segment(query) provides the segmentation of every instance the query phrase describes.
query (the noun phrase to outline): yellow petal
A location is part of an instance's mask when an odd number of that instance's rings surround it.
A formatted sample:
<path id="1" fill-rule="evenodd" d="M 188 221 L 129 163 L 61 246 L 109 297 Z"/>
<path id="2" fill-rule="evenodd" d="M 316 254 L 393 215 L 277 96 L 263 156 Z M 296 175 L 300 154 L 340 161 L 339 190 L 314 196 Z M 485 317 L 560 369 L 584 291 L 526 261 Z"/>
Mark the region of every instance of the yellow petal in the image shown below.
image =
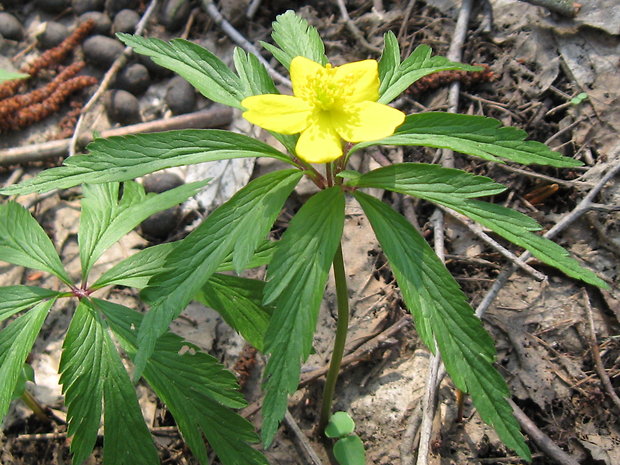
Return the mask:
<path id="1" fill-rule="evenodd" d="M 297 155 L 304 160 L 311 163 L 326 163 L 334 160 L 343 155 L 341 139 L 337 133 L 331 126 L 329 115 L 322 112 L 317 112 L 313 117 L 310 126 L 302 132 L 298 140 L 296 147 Z"/>
<path id="2" fill-rule="evenodd" d="M 344 140 L 351 142 L 357 142 L 374 140 L 383 138 L 393 134 L 396 128 L 403 123 L 405 116 L 403 112 L 389 106 L 375 102 L 362 102 L 347 106 L 339 111 L 333 111 L 331 120 L 333 127 Z"/>
<path id="3" fill-rule="evenodd" d="M 295 56 L 292 60 L 289 68 L 294 95 L 303 98 L 310 98 L 311 97 L 308 93 L 314 94 L 312 87 L 323 78 L 325 69 L 322 65 L 302 56 Z"/>
<path id="4" fill-rule="evenodd" d="M 377 101 L 379 97 L 379 83 L 378 64 L 376 60 L 365 60 L 351 63 L 334 68 L 334 79 L 339 87 L 346 89 L 347 95 L 347 103 L 353 103 L 365 101 Z"/>
<path id="5" fill-rule="evenodd" d="M 301 132 L 308 126 L 312 108 L 308 103 L 301 99 L 293 96 L 272 94 L 265 94 L 245 98 L 240 104 L 248 110 L 242 116 L 252 123 L 265 129 L 277 132 L 283 134 L 295 134 Z"/>

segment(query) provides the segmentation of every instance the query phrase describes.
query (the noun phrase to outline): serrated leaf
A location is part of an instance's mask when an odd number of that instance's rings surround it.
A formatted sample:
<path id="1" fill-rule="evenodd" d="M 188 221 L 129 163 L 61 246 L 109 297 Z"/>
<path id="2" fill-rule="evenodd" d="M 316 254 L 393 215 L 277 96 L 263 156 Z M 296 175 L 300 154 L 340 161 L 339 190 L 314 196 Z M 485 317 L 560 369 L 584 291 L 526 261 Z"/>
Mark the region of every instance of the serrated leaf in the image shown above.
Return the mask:
<path id="1" fill-rule="evenodd" d="M 96 289 L 111 285 L 119 285 L 141 289 L 147 286 L 150 279 L 156 274 L 161 272 L 164 267 L 167 256 L 179 242 L 171 242 L 149 247 L 138 252 L 117 264 L 106 272 L 94 283 L 89 288 Z M 246 265 L 246 270 L 266 265 L 271 261 L 276 243 L 265 239 L 257 248 L 254 255 Z M 217 272 L 234 271 L 231 254 L 229 254 L 225 260 L 218 267 Z"/>
<path id="2" fill-rule="evenodd" d="M 0 422 L 7 412 L 24 363 L 31 350 L 36 338 L 49 311 L 56 299 L 52 298 L 36 305 L 26 313 L 13 321 L 0 332 Z"/>
<path id="3" fill-rule="evenodd" d="M 264 42 L 260 42 L 285 68 L 289 69 L 291 60 L 297 56 L 303 56 L 322 65 L 326 65 L 328 61 L 325 55 L 325 48 L 322 40 L 317 30 L 312 26 L 303 18 L 297 15 L 291 9 L 282 14 L 277 16 L 276 21 L 272 23 L 273 28 L 272 37 L 276 45 L 272 45 Z"/>
<path id="4" fill-rule="evenodd" d="M 104 442 L 104 465 L 133 465 L 138 464 L 151 465 L 160 465 L 159 457 L 152 438 L 146 426 L 134 388 L 120 357 L 107 331 L 104 338 L 103 355 L 106 360 L 106 377 L 103 387 L 105 431 Z"/>
<path id="5" fill-rule="evenodd" d="M 103 360 L 104 329 L 91 309 L 82 301 L 77 307 L 65 337 L 59 370 L 62 389 L 67 407 L 68 435 L 73 437 L 71 444 L 71 451 L 73 455 L 73 463 L 77 465 L 83 463 L 91 453 L 95 445 L 101 420 L 102 410 L 103 384 L 107 374 L 105 364 Z"/>
<path id="6" fill-rule="evenodd" d="M 162 271 L 167 256 L 173 250 L 177 243 L 172 242 L 157 245 L 144 249 L 118 263 L 99 277 L 97 281 L 91 285 L 91 289 L 97 289 L 111 285 L 121 285 L 141 289 L 147 286 L 149 280 L 156 274 Z"/>
<path id="7" fill-rule="evenodd" d="M 164 333 L 170 323 L 184 308 L 229 254 L 233 252 L 233 264 L 237 270 L 241 270 L 251 259 L 257 247 L 264 241 L 284 202 L 303 174 L 296 170 L 283 170 L 270 173 L 252 181 L 238 192 L 228 201 L 213 212 L 200 226 L 178 244 L 167 258 L 164 271 L 150 280 L 149 285 L 143 292 L 144 299 L 153 303 L 140 328 L 139 337 L 140 350 L 136 358 L 136 373 L 140 374 L 146 360 L 152 352 L 157 337 Z"/>
<path id="8" fill-rule="evenodd" d="M 256 56 L 250 53 L 246 53 L 243 49 L 236 47 L 233 55 L 234 63 L 242 85 L 244 97 L 265 94 L 278 94 L 279 92 L 269 74 L 263 64 L 259 62 Z"/>
<path id="9" fill-rule="evenodd" d="M 18 285 L 12 286 L 0 287 L 0 322 L 23 310 L 31 307 L 43 300 L 57 297 L 59 293 L 54 291 L 37 287 Z"/>
<path id="10" fill-rule="evenodd" d="M 504 443 L 528 461 L 530 453 L 520 432 L 518 423 L 512 414 L 512 409 L 506 399 L 509 394 L 505 381 L 492 365 L 495 352 L 493 341 L 474 314 L 459 286 L 426 242 L 406 219 L 380 201 L 366 194 L 355 192 L 355 197 L 361 205 L 369 220 L 393 271 L 406 304 L 414 316 L 416 326 L 426 345 L 433 351 L 435 338 L 447 371 L 458 388 L 470 394 L 482 419 L 494 428 Z"/>
<path id="11" fill-rule="evenodd" d="M 194 298 L 205 305 L 217 311 L 230 326 L 242 335 L 244 339 L 260 351 L 262 351 L 264 337 L 272 310 L 262 305 L 264 282 L 259 280 L 250 279 L 215 273 Z"/>
<path id="12" fill-rule="evenodd" d="M 224 159 L 255 157 L 269 157 L 290 163 L 289 157 L 268 145 L 252 138 L 227 131 L 214 129 L 189 129 L 185 130 L 111 137 L 106 139 L 96 139 L 88 145 L 89 154 L 68 157 L 63 166 L 46 170 L 37 176 L 22 183 L 0 189 L 0 194 L 9 195 L 20 195 L 36 192 L 43 192 L 56 188 L 60 189 L 72 187 L 84 183 L 120 182 L 130 180 L 162 169 Z"/>
<path id="13" fill-rule="evenodd" d="M 92 451 L 96 441 L 104 403 L 104 464 L 116 465 L 151 464 L 159 464 L 158 455 L 141 413 L 133 386 L 103 322 L 89 300 L 82 300 L 76 310 L 65 338 L 60 366 L 61 376 L 60 380 L 68 409 L 68 434 L 73 436 L 71 447 L 74 465 L 82 464 Z"/>
<path id="14" fill-rule="evenodd" d="M 144 372 L 144 377 L 160 398 L 164 401 L 174 417 L 185 440 L 196 457 L 205 465 L 210 463 L 202 436 L 204 434 L 224 465 L 244 464 L 251 465 L 260 465 L 268 463 L 263 456 L 247 444 L 258 440 L 250 423 L 225 407 L 241 407 L 246 404 L 239 392 L 235 377 L 211 356 L 199 351 L 197 347 L 169 332 L 158 340 L 155 352 L 147 363 Z M 134 357 L 137 350 L 137 341 L 135 329 L 141 325 L 142 315 L 124 306 L 95 299 L 95 305 L 102 310 L 108 319 L 111 327 L 120 339 L 124 349 Z"/>
<path id="15" fill-rule="evenodd" d="M 366 463 L 364 446 L 358 435 L 352 435 L 340 439 L 334 444 L 333 451 L 334 456 L 340 465 L 365 465 Z"/>
<path id="16" fill-rule="evenodd" d="M 207 98 L 216 102 L 235 107 L 240 108 L 240 102 L 243 98 L 242 89 L 239 77 L 232 72 L 218 57 L 199 45 L 182 39 L 177 39 L 167 42 L 154 38 L 147 38 L 118 32 L 117 37 L 127 45 L 132 47 L 136 53 L 147 55 L 156 63 L 163 67 L 171 70 L 183 77 Z"/>
<path id="17" fill-rule="evenodd" d="M 338 186 L 320 192 L 309 199 L 291 221 L 288 228 L 279 242 L 273 258 L 269 265 L 263 303 L 276 305 L 265 336 L 265 351 L 270 357 L 265 370 L 262 435 L 264 446 L 270 444 L 287 407 L 287 396 L 295 392 L 299 381 L 301 363 L 307 358 L 310 352 L 318 314 L 332 260 L 340 242 L 344 221 L 344 195 Z"/>
<path id="18" fill-rule="evenodd" d="M 83 185 L 84 195 L 81 213 L 78 240 L 80 247 L 80 256 L 82 267 L 82 279 L 85 280 L 91 268 L 99 257 L 111 246 L 152 214 L 164 210 L 180 203 L 199 192 L 210 180 L 185 184 L 159 194 L 145 194 L 144 189 L 140 184 L 132 181 L 124 183 L 123 196 L 119 199 L 119 183 L 91 184 Z"/>
<path id="19" fill-rule="evenodd" d="M 341 437 L 346 436 L 353 433 L 355 428 L 355 422 L 347 412 L 339 411 L 333 414 L 330 418 L 328 423 L 325 429 L 325 435 L 330 438 L 337 438 Z"/>
<path id="20" fill-rule="evenodd" d="M 347 182 L 347 185 L 358 187 L 376 187 L 428 199 L 442 198 L 453 199 L 463 199 L 493 195 L 503 192 L 507 188 L 486 177 L 473 175 L 458 169 L 445 168 L 437 165 L 418 163 L 401 163 L 380 168 L 364 174 L 358 178 Z"/>
<path id="21" fill-rule="evenodd" d="M 554 242 L 531 232 L 540 229 L 539 225 L 528 216 L 502 206 L 475 200 L 470 200 L 458 202 L 446 199 L 434 201 L 454 210 L 478 222 L 515 244 L 527 249 L 537 258 L 543 262 L 560 270 L 568 276 L 584 281 L 595 286 L 606 289 L 610 287 L 594 273 L 581 265 L 578 261 L 570 257 L 569 252 Z"/>
<path id="22" fill-rule="evenodd" d="M 400 64 L 400 52 L 396 37 L 392 32 L 388 32 L 384 37 L 385 42 L 383 54 L 379 62 L 379 75 L 380 79 L 379 102 L 386 104 L 392 101 L 408 88 L 414 82 L 427 75 L 441 71 L 451 70 L 474 71 L 480 71 L 480 67 L 453 62 L 442 56 L 431 56 L 432 50 L 428 45 L 420 45 Z"/>
<path id="23" fill-rule="evenodd" d="M 11 201 L 0 206 L 0 260 L 25 267 L 48 272 L 53 274 L 67 284 L 71 284 L 71 280 L 67 274 L 51 241 L 43 229 L 26 209 L 16 202 Z"/>
<path id="24" fill-rule="evenodd" d="M 360 143 L 353 147 L 350 153 L 372 145 L 411 145 L 450 149 L 462 153 L 501 163 L 505 160 L 526 164 L 535 164 L 559 167 L 569 167 L 583 165 L 580 161 L 563 156 L 537 141 L 526 141 L 527 133 L 514 127 L 501 127 L 501 122 L 492 118 L 481 116 L 455 114 L 440 112 L 429 112 L 407 116 L 404 122 L 393 135 L 380 140 Z"/>

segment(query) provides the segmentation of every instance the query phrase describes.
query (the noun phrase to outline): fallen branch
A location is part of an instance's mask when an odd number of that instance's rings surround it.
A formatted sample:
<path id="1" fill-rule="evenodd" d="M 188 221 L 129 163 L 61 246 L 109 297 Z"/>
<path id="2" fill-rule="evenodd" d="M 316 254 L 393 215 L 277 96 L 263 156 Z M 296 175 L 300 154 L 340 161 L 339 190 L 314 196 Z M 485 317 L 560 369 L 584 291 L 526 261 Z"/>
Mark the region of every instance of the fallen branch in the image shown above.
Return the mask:
<path id="1" fill-rule="evenodd" d="M 101 132 L 100 137 L 121 136 L 140 133 L 156 132 L 176 129 L 199 128 L 214 128 L 227 126 L 232 120 L 232 110 L 226 107 L 217 107 L 175 117 L 111 129 Z M 43 161 L 50 158 L 66 156 L 72 139 L 62 139 L 33 145 L 0 150 L 0 166 L 5 166 L 28 162 Z M 80 136 L 78 143 L 81 148 L 93 140 L 92 134 Z"/>

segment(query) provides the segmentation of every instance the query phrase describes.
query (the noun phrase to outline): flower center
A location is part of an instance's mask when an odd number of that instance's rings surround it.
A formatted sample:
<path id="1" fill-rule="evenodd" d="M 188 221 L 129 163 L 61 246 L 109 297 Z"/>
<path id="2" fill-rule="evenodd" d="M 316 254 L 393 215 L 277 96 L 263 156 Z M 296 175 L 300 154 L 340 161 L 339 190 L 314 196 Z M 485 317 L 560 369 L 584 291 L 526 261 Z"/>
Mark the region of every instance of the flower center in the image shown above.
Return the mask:
<path id="1" fill-rule="evenodd" d="M 329 63 L 325 68 L 319 71 L 313 76 L 308 78 L 305 88 L 302 91 L 300 97 L 321 110 L 326 111 L 343 106 L 351 95 L 352 89 L 347 85 L 350 79 L 335 79 L 335 71 Z"/>

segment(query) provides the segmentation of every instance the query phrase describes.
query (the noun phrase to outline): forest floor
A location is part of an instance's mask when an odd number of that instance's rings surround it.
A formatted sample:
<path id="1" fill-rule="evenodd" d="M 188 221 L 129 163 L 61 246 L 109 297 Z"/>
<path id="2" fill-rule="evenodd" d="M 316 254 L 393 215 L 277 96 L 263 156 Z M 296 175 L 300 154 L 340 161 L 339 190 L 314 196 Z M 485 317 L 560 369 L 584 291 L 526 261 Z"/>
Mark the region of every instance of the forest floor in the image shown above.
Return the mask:
<path id="1" fill-rule="evenodd" d="M 474 3 L 460 62 L 489 66 L 484 74 L 461 79 L 458 112 L 492 117 L 528 132 L 529 137 L 585 164 L 573 169 L 495 164 L 455 153 L 455 167 L 502 182 L 509 190 L 493 200 L 534 217 L 546 231 L 576 209 L 582 199 L 620 162 L 620 14 L 614 0 L 585 3 L 573 19 L 524 2 L 494 0 Z M 497 365 L 510 387 L 515 406 L 532 425 L 524 427 L 535 465 L 562 463 L 613 465 L 620 464 L 620 409 L 609 390 L 620 391 L 620 211 L 620 184 L 617 177 L 606 183 L 594 200 L 601 208 L 585 211 L 554 239 L 610 285 L 609 291 L 589 287 L 533 260 L 528 263 L 547 276 L 543 282 L 521 270 L 507 277 L 482 319 L 497 343 Z M 356 204 L 347 205 L 344 248 L 347 272 L 351 279 L 351 330 L 347 349 L 351 363 L 343 368 L 335 399 L 335 409 L 348 411 L 354 418 L 370 464 L 415 464 L 421 405 L 427 382 L 429 354 L 406 315 L 397 286 L 368 223 Z M 405 54 L 421 44 L 431 45 L 434 54 L 448 54 L 461 4 L 455 0 L 356 0 L 345 2 L 316 1 L 299 2 L 295 10 L 317 28 L 326 43 L 326 54 L 334 65 L 369 58 L 379 59 L 384 33 L 394 31 Z M 73 308 L 59 305 L 50 315 L 29 360 L 36 372 L 36 383 L 28 388 L 48 416 L 40 419 L 18 401 L 14 404 L 0 434 L 1 464 L 57 465 L 70 463 L 69 442 L 57 370 L 63 339 Z M 525 464 L 501 443 L 493 430 L 482 422 L 467 397 L 462 418 L 457 418 L 455 389 L 447 377 L 441 384 L 428 464 Z M 335 326 L 335 292 L 330 281 L 321 313 L 313 353 L 303 368 L 304 386 L 290 399 L 289 410 L 302 433 L 295 433 L 289 422 L 281 428 L 273 446 L 266 453 L 272 464 L 306 464 L 303 445 L 315 448 L 326 464 L 323 447 L 313 436 L 324 379 L 309 376 L 327 365 Z M 65 102 L 43 121 L 21 129 L 0 128 L 0 183 L 16 183 L 63 161 L 67 147 L 47 155 L 40 148 L 55 138 L 70 137 L 76 118 L 66 117 L 72 108 Z M 173 330 L 243 374 L 243 390 L 251 406 L 260 401 L 260 369 L 265 362 L 212 311 L 194 303 L 172 325 Z M 446 215 L 444 226 L 447 266 L 476 308 L 511 263 L 459 220 Z M 227 199 L 250 179 L 275 168 L 263 160 L 243 160 L 174 171 L 187 181 L 206 176 L 217 178 L 198 199 L 183 206 L 184 220 L 174 223 L 165 240 L 182 238 L 195 224 L 195 219 Z M 52 237 L 70 274 L 79 276 L 76 235 L 79 223 L 79 189 L 20 197 Z M 173 28 L 159 10 L 147 23 L 144 35 L 166 39 L 181 36 L 205 46 L 230 63 L 234 43 L 215 23 L 199 1 L 163 1 L 160 9 L 187 3 L 187 12 Z M 26 59 L 41 52 L 36 36 L 51 21 L 75 28 L 78 15 L 70 8 L 43 12 L 38 1 L 5 4 L 5 10 L 19 19 L 24 32 L 20 39 L 0 38 L 0 68 L 19 68 Z M 257 2 L 225 0 L 216 5 L 249 42 L 270 41 L 271 23 L 292 4 L 278 0 Z M 164 405 L 140 384 L 140 403 L 165 464 L 198 464 L 181 440 Z M 166 122 L 172 114 L 166 95 L 171 76 L 150 71 L 147 87 L 133 92 L 138 97 L 140 122 Z M 397 103 L 405 113 L 448 110 L 449 74 L 409 89 Z M 412 147 L 368 151 L 354 161 L 364 170 L 401 161 L 438 163 L 442 151 Z M 427 203 L 378 192 L 374 193 L 406 215 L 432 244 L 434 209 Z M 0 263 L 0 285 L 26 284 L 57 288 L 58 282 L 46 274 Z M 137 229 L 112 248 L 100 261 L 100 272 L 152 242 Z M 85 127 L 102 132 L 119 126 L 100 103 L 89 110 Z M 311 185 L 301 184 L 278 223 L 282 228 L 303 200 L 313 193 Z M 108 297 L 134 308 L 142 308 L 135 291 L 111 288 Z M 559 462 L 546 451 L 544 445 L 558 445 L 577 462 Z M 252 131 L 238 113 L 217 124 L 243 131 Z M 188 112 L 218 107 L 193 92 Z M 101 79 L 107 70 L 87 59 L 83 73 Z M 74 93 L 73 109 L 93 92 Z M 149 2 L 135 2 L 137 16 L 143 15 Z M 245 411 L 258 428 L 261 417 L 250 409 Z M 88 463 L 101 463 L 100 444 Z M 72 54 L 77 62 L 84 52 L 78 47 Z M 249 4 L 259 4 L 258 9 L 248 15 Z"/>

